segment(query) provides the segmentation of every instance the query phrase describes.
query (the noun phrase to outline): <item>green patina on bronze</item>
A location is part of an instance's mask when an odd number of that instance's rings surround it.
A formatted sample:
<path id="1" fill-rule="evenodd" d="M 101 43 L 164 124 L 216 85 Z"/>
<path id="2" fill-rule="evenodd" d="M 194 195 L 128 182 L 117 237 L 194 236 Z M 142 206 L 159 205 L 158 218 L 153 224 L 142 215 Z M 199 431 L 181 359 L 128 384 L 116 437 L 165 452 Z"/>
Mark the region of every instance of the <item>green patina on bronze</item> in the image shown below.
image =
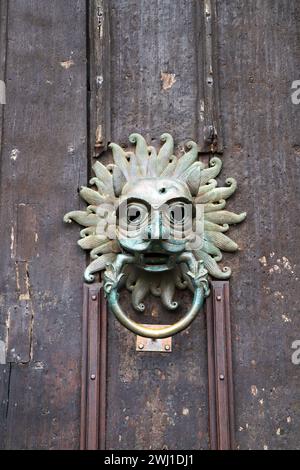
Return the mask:
<path id="1" fill-rule="evenodd" d="M 226 180 L 227 187 L 218 187 L 215 178 L 220 172 L 223 163 L 216 157 L 211 159 L 208 167 L 198 160 L 198 145 L 191 141 L 187 143 L 187 151 L 179 158 L 174 155 L 174 143 L 171 134 L 164 134 L 160 137 L 163 144 L 158 152 L 154 147 L 149 146 L 140 134 L 131 134 L 129 140 L 135 147 L 135 151 L 126 151 L 115 143 L 110 144 L 115 164 L 106 167 L 97 161 L 93 167 L 96 176 L 89 181 L 96 189 L 82 187 L 80 194 L 89 205 L 85 211 L 75 211 L 67 213 L 64 218 L 65 222 L 75 221 L 85 227 L 80 233 L 82 238 L 77 242 L 83 249 L 90 250 L 92 261 L 86 269 L 84 276 L 87 282 L 94 281 L 94 273 L 104 270 L 104 288 L 111 309 L 122 324 L 136 334 L 156 338 L 163 338 L 181 331 L 191 323 L 201 308 L 205 298 L 209 294 L 208 275 L 218 279 L 228 279 L 232 273 L 229 267 L 220 268 L 219 263 L 222 259 L 222 251 L 236 251 L 239 246 L 223 233 L 228 231 L 229 225 L 238 223 L 245 219 L 246 213 L 236 214 L 225 210 L 226 199 L 234 193 L 237 187 L 236 179 L 230 178 Z M 148 293 L 158 296 L 169 310 L 176 309 L 178 304 L 173 299 L 176 288 L 182 289 L 189 288 L 195 293 L 193 303 L 187 314 L 177 323 L 167 328 L 155 329 L 147 328 L 129 319 L 122 310 L 118 302 L 118 289 L 124 285 L 132 294 L 132 304 L 139 312 L 144 310 L 143 300 Z M 201 208 L 203 228 L 200 245 L 195 244 L 195 212 L 191 210 L 188 215 L 187 207 Z M 185 238 L 180 237 L 183 222 L 188 228 Z M 175 212 L 184 214 L 181 221 L 174 216 Z M 109 233 L 109 226 L 114 227 L 113 233 Z"/>

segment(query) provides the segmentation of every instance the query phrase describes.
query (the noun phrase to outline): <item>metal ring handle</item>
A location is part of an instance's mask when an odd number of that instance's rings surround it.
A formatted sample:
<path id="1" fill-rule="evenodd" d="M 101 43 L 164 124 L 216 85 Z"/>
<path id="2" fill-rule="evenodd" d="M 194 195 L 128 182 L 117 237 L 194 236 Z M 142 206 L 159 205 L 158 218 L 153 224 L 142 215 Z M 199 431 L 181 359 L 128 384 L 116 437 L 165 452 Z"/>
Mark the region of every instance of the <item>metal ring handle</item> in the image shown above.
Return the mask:
<path id="1" fill-rule="evenodd" d="M 154 339 L 170 337 L 187 328 L 196 317 L 204 302 L 205 297 L 204 292 L 204 288 L 201 286 L 195 289 L 192 306 L 184 317 L 174 324 L 167 327 L 163 327 L 159 329 L 155 329 L 150 327 L 146 327 L 130 319 L 123 311 L 119 304 L 117 288 L 112 288 L 107 297 L 110 308 L 116 317 L 122 325 L 132 332 L 138 335 Z"/>
<path id="2" fill-rule="evenodd" d="M 177 260 L 180 262 L 186 262 L 190 270 L 186 273 L 190 278 L 194 288 L 194 295 L 192 305 L 184 317 L 174 324 L 168 327 L 156 328 L 146 327 L 130 319 L 123 311 L 119 304 L 118 300 L 119 296 L 118 291 L 118 286 L 123 275 L 122 270 L 123 265 L 129 263 L 133 262 L 132 257 L 127 255 L 121 254 L 114 263 L 108 265 L 104 275 L 104 288 L 108 301 L 109 307 L 122 325 L 132 332 L 138 335 L 154 339 L 164 338 L 172 336 L 187 328 L 196 317 L 203 305 L 205 299 L 209 293 L 207 277 L 207 272 L 203 267 L 203 262 L 195 260 L 192 254 L 186 252 Z"/>

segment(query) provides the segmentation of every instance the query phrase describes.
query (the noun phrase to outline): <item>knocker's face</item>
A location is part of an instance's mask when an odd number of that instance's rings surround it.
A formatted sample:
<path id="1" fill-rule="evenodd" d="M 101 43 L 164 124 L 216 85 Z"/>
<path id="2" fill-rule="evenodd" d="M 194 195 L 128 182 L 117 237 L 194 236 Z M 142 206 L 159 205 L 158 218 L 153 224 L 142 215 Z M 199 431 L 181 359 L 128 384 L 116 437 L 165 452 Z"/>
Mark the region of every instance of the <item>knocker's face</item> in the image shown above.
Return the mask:
<path id="1" fill-rule="evenodd" d="M 193 232 L 193 212 L 192 197 L 188 188 L 184 182 L 162 178 L 144 178 L 135 183 L 127 183 L 123 190 L 117 212 L 117 235 L 119 243 L 124 252 L 135 254 L 138 266 L 147 271 L 164 271 L 174 268 L 177 256 L 185 250 L 187 241 L 191 239 Z"/>

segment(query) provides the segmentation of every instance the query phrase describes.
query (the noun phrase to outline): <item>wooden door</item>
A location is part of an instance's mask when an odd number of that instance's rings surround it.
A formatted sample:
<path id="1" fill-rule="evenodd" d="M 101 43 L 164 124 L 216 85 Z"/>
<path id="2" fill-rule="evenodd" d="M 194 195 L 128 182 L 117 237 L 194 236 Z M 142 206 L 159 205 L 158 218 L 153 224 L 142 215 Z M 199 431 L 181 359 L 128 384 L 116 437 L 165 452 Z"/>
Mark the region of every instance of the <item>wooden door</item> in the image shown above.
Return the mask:
<path id="1" fill-rule="evenodd" d="M 224 262 L 232 267 L 229 302 L 231 315 L 233 380 L 234 410 L 226 415 L 234 431 L 236 449 L 283 449 L 299 447 L 299 372 L 291 357 L 299 329 L 298 295 L 299 141 L 299 107 L 291 101 L 291 85 L 299 71 L 299 3 L 295 0 L 94 0 L 86 1 L 0 0 L 0 78 L 6 85 L 6 105 L 0 105 L 1 133 L 1 193 L 0 374 L 0 447 L 8 449 L 79 449 L 81 431 L 88 424 L 97 446 L 108 449 L 206 449 L 213 447 L 212 414 L 212 393 L 208 380 L 213 351 L 209 339 L 210 324 L 203 311 L 189 329 L 174 338 L 171 353 L 136 352 L 135 337 L 121 326 L 107 310 L 101 293 L 96 292 L 99 311 L 84 301 L 83 273 L 87 260 L 76 243 L 79 227 L 65 227 L 61 219 L 68 210 L 84 207 L 77 190 L 88 182 L 94 160 L 108 163 L 112 157 L 106 147 L 111 140 L 127 146 L 129 133 L 138 132 L 156 146 L 163 131 L 173 134 L 178 153 L 187 140 L 196 140 L 200 148 L 199 158 L 206 162 L 217 153 L 223 160 L 222 180 L 233 175 L 240 185 L 229 208 L 249 212 L 246 221 L 232 232 L 241 249 L 237 255 L 226 255 Z M 95 348 L 102 379 L 94 403 L 100 413 L 88 419 L 80 417 L 87 394 L 82 357 L 87 352 L 87 319 L 100 313 Z M 177 313 L 167 313 L 156 298 L 149 298 L 142 322 L 169 324 L 182 315 L 191 299 L 186 291 L 177 295 L 182 305 Z M 124 292 L 124 302 L 133 317 L 129 295 Z"/>

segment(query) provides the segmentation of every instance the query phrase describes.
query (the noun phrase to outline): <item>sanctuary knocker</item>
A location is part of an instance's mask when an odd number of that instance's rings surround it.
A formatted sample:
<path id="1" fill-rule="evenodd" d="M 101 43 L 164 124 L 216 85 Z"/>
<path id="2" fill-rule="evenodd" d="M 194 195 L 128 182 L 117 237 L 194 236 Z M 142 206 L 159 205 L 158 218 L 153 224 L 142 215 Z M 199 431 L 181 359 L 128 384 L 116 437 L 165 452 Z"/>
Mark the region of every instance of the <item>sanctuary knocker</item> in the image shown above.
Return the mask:
<path id="1" fill-rule="evenodd" d="M 231 276 L 231 268 L 218 266 L 222 259 L 222 251 L 235 252 L 239 246 L 226 235 L 230 225 L 239 223 L 245 219 L 246 213 L 237 214 L 225 210 L 226 200 L 236 191 L 237 183 L 234 178 L 227 178 L 225 187 L 218 187 L 216 179 L 221 170 L 222 163 L 219 157 L 212 157 L 208 166 L 198 160 L 198 146 L 194 141 L 187 142 L 185 153 L 181 156 L 174 156 L 174 141 L 170 134 L 162 134 L 160 150 L 149 146 L 141 135 L 134 133 L 128 139 L 135 149 L 126 151 L 114 142 L 109 145 L 115 163 L 105 166 L 98 161 L 93 166 L 95 176 L 89 181 L 93 188 L 81 187 L 80 195 L 89 204 L 85 211 L 72 211 L 63 216 L 66 223 L 74 221 L 83 226 L 78 243 L 81 248 L 90 251 L 91 261 L 84 272 L 85 282 L 93 282 L 96 274 L 104 269 L 104 289 L 110 309 L 123 326 L 139 336 L 155 339 L 169 337 L 187 328 L 197 316 L 210 292 L 209 286 L 210 278 L 227 279 Z M 138 311 L 143 312 L 145 308 L 144 300 L 149 293 L 158 297 L 167 309 L 175 310 L 179 305 L 174 299 L 176 289 L 190 289 L 193 293 L 192 305 L 183 317 L 172 326 L 145 326 L 130 319 L 119 304 L 120 287 L 126 287 L 131 293 L 132 305 Z"/>

